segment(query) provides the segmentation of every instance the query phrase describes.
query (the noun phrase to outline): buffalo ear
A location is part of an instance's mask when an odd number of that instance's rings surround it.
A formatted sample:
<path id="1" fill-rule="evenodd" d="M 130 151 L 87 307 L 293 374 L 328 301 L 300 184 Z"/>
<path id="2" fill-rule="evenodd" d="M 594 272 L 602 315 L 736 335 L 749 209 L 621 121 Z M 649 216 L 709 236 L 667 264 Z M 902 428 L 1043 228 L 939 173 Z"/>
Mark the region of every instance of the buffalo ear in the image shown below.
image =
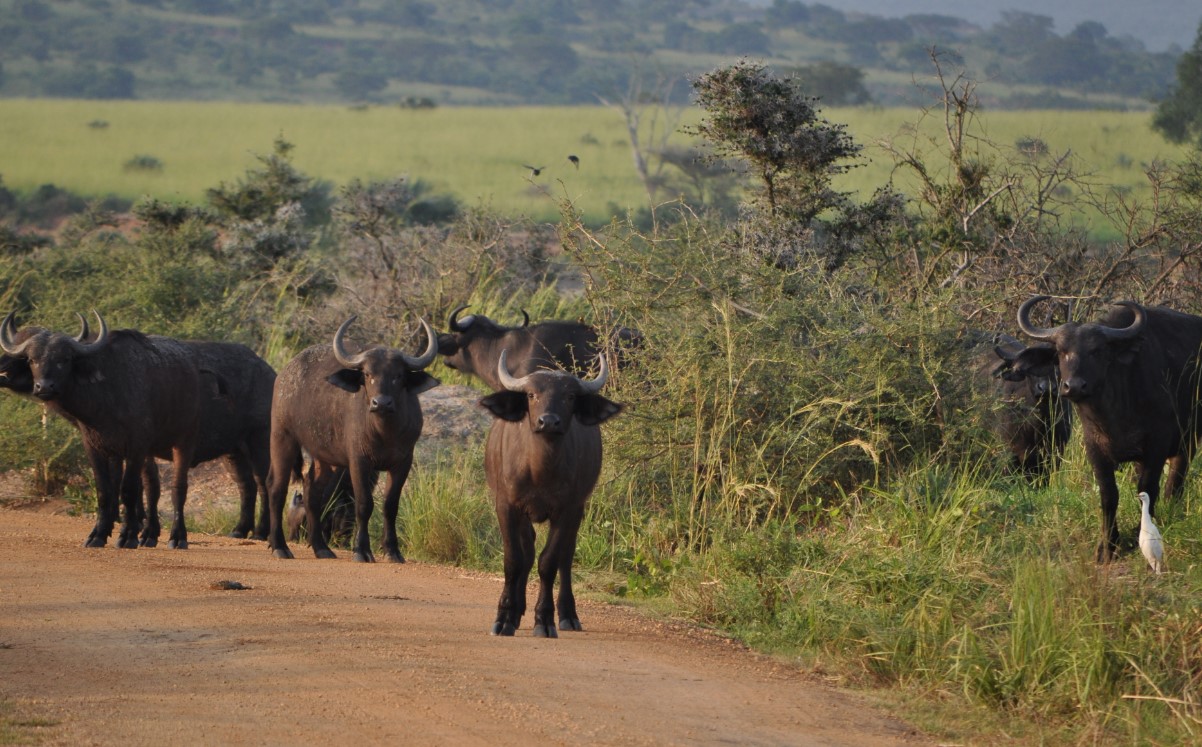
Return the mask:
<path id="1" fill-rule="evenodd" d="M 364 386 L 364 376 L 361 370 L 343 368 L 328 376 L 326 380 L 331 384 L 350 393 L 356 393 Z"/>
<path id="2" fill-rule="evenodd" d="M 612 401 L 600 395 L 594 394 L 589 394 L 577 397 L 574 415 L 577 421 L 586 426 L 598 425 L 619 414 L 624 409 L 623 405 Z"/>
<path id="3" fill-rule="evenodd" d="M 6 355 L 0 355 L 0 388 L 7 388 L 19 394 L 32 394 L 33 384 L 32 374 L 27 360 Z"/>
<path id="4" fill-rule="evenodd" d="M 438 354 L 445 356 L 453 355 L 458 352 L 460 347 L 458 341 L 453 334 L 439 334 L 437 338 Z"/>
<path id="5" fill-rule="evenodd" d="M 105 377 L 102 371 L 86 356 L 81 356 L 74 359 L 72 365 L 72 371 L 75 376 L 91 384 L 97 384 L 105 381 Z"/>
<path id="6" fill-rule="evenodd" d="M 406 374 L 405 387 L 415 394 L 419 394 L 435 387 L 441 383 L 439 380 L 423 371 L 411 371 Z"/>
<path id="7" fill-rule="evenodd" d="M 523 392 L 501 391 L 487 396 L 479 400 L 479 405 L 488 410 L 494 417 L 511 422 L 520 422 L 526 417 L 528 410 L 528 396 Z"/>
<path id="8" fill-rule="evenodd" d="M 1129 365 L 1133 363 L 1140 349 L 1142 342 L 1142 337 L 1138 337 L 1133 340 L 1126 340 L 1122 341 L 1117 344 L 1118 349 L 1115 356 L 1115 360 L 1123 365 Z"/>
<path id="9" fill-rule="evenodd" d="M 1057 358 L 1056 346 L 1045 343 L 1040 343 L 1027 348 L 1017 355 L 1013 360 L 1002 366 L 998 374 L 1005 380 L 1015 382 L 1023 381 L 1030 377 L 1054 377 Z"/>

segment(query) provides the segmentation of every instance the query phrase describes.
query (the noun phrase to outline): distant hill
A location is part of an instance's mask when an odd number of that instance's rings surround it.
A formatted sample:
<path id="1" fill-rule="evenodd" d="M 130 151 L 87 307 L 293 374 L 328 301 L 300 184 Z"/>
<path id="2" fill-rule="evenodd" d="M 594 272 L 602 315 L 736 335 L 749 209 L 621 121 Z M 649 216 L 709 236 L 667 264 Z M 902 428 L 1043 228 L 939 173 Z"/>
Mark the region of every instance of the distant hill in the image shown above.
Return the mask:
<path id="1" fill-rule="evenodd" d="M 1128 31 L 1090 21 L 1061 33 L 1047 15 L 1022 13 L 990 23 L 935 13 L 898 15 L 905 8 L 934 0 L 831 0 L 832 4 L 782 0 L 756 5 L 744 0 L 511 0 L 502 3 L 475 0 L 0 0 L 0 97 L 128 98 L 306 102 L 389 103 L 420 107 L 450 104 L 588 104 L 629 93 L 634 75 L 645 89 L 655 81 L 672 80 L 671 95 L 682 101 L 689 93 L 687 78 L 747 56 L 783 72 L 795 72 L 828 104 L 912 102 L 916 81 L 931 77 L 930 49 L 937 47 L 948 70 L 963 70 L 982 84 L 978 91 L 987 105 L 1002 108 L 1146 108 L 1175 82 L 1176 53 L 1150 51 Z M 887 5 L 892 15 L 870 16 L 835 8 L 853 3 Z"/>

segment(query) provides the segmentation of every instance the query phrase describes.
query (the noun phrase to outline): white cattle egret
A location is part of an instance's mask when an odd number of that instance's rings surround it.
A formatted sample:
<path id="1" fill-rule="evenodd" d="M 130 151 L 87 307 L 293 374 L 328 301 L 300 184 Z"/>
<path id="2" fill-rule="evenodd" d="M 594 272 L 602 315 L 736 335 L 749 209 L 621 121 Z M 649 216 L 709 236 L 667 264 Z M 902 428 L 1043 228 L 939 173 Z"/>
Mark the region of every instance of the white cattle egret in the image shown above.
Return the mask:
<path id="1" fill-rule="evenodd" d="M 1149 507 L 1149 495 L 1145 492 L 1141 492 L 1136 496 L 1141 505 L 1141 518 L 1138 543 L 1141 550 L 1149 565 L 1155 573 L 1162 573 L 1165 567 L 1163 560 L 1163 543 L 1161 534 L 1151 518 Z"/>

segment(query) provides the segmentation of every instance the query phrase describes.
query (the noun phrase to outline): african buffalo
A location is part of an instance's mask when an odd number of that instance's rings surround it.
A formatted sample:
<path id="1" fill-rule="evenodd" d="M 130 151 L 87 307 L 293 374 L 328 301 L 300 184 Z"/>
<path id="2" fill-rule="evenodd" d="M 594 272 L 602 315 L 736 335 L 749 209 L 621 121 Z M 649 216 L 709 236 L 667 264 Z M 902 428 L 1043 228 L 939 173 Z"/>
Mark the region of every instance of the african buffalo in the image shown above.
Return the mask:
<path id="1" fill-rule="evenodd" d="M 195 354 L 201 382 L 200 433 L 191 466 L 220 458 L 240 492 L 240 518 L 230 536 L 266 539 L 269 526 L 269 516 L 266 481 L 269 465 L 270 404 L 275 372 L 265 361 L 244 345 L 232 343 L 181 341 Z M 160 487 L 157 463 L 149 458 L 142 469 L 145 500 L 140 516 L 144 523 L 139 542 L 144 546 L 156 546 L 161 529 L 158 514 Z M 8 388 L 19 394 L 32 396 L 33 381 L 28 359 L 5 354 L 0 356 L 0 388 Z M 44 329 L 29 326 L 12 335 L 18 345 Z M 89 327 L 81 316 L 83 330 L 76 340 L 87 342 Z M 261 498 L 259 521 L 255 523 L 256 494 Z M 166 459 L 170 458 L 170 451 L 154 455 Z"/>
<path id="2" fill-rule="evenodd" d="M 33 399 L 33 377 L 28 360 L 22 356 L 14 356 L 4 352 L 0 357 L 0 388 L 7 389 L 19 395 Z M 159 474 L 157 464 L 152 460 L 147 460 L 143 469 L 144 488 L 150 502 L 157 508 L 160 490 Z M 12 337 L 15 344 L 19 345 L 37 334 L 49 331 L 39 327 L 25 327 L 15 332 Z M 75 338 L 81 342 L 87 342 L 90 334 L 86 321 L 81 316 L 82 332 Z M 139 544 L 152 545 L 157 541 L 157 532 L 152 542 L 144 529 Z M 139 511 L 140 520 L 145 521 L 146 511 Z M 66 420 L 77 426 L 69 417 L 63 416 Z"/>
<path id="3" fill-rule="evenodd" d="M 1136 463 L 1138 490 L 1149 494 L 1149 510 L 1154 511 L 1165 461 L 1171 464 L 1164 491 L 1171 496 L 1178 495 L 1202 425 L 1202 399 L 1199 395 L 1199 356 L 1202 351 L 1202 318 L 1161 307 L 1148 307 L 1124 300 L 1096 323 L 1069 322 L 1053 328 L 1036 327 L 1029 319 L 1032 307 L 1049 297 L 1036 295 L 1023 303 L 1017 313 L 1018 324 L 1026 335 L 1051 344 L 1026 350 L 1018 356 L 1018 363 L 1031 370 L 1058 365 L 1061 394 L 1072 402 L 1081 425 L 1086 453 L 1098 485 L 1102 516 L 1102 536 L 1097 555 L 1099 563 L 1111 560 L 1118 548 L 1116 466 L 1124 462 Z"/>
<path id="4" fill-rule="evenodd" d="M 997 407 L 990 412 L 990 427 L 1010 453 L 1010 471 L 1021 474 L 1033 481 L 1043 481 L 1057 465 L 1071 433 L 1071 411 L 1068 403 L 1060 397 L 1055 367 L 1047 366 L 1032 370 L 1023 366 L 1018 357 L 1027 349 L 1019 340 L 1001 333 L 990 336 L 988 345 L 982 345 L 976 356 L 978 380 L 986 383 L 988 401 Z"/>
<path id="5" fill-rule="evenodd" d="M 155 455 L 170 453 L 175 466 L 173 493 L 175 517 L 169 546 L 184 549 L 188 544 L 183 513 L 187 490 L 187 472 L 195 453 L 200 417 L 200 376 L 193 352 L 179 342 L 166 338 L 152 338 L 134 330 L 110 330 L 97 312 L 100 331 L 93 342 L 63 334 L 41 330 L 18 342 L 11 311 L 0 325 L 0 346 L 9 355 L 27 360 L 32 378 L 31 394 L 78 427 L 96 481 L 98 496 L 98 519 L 85 544 L 90 547 L 105 546 L 118 516 L 118 493 L 126 511 L 117 546 L 130 549 L 139 546 L 143 471 Z"/>
<path id="6" fill-rule="evenodd" d="M 289 481 L 287 477 L 305 450 L 312 460 L 304 481 L 311 545 L 317 558 L 334 558 L 323 532 L 319 514 L 329 481 L 339 467 L 348 469 L 355 498 L 357 526 L 353 548 L 356 562 L 375 562 L 368 535 L 368 521 L 373 509 L 372 487 L 376 471 L 389 472 L 384 499 L 383 548 L 390 561 L 404 562 L 397 540 L 396 523 L 400 492 L 412 465 L 414 446 L 422 430 L 422 417 L 418 394 L 440 383 L 423 371 L 438 355 L 434 330 L 422 319 L 421 324 L 428 338 L 427 350 L 417 358 L 381 345 L 352 354 L 344 350 L 343 337 L 356 317 L 351 317 L 335 332 L 332 345 L 313 346 L 300 353 L 279 372 L 274 391 L 271 434 L 271 526 L 269 544 L 277 558 L 293 558 L 284 536 L 282 514 Z"/>
<path id="7" fill-rule="evenodd" d="M 571 571 L 578 530 L 584 514 L 586 502 L 598 479 L 602 461 L 600 424 L 621 412 L 622 406 L 598 394 L 608 375 L 607 359 L 602 355 L 598 376 L 586 381 L 566 372 L 538 371 L 517 378 L 507 368 L 507 350 L 501 350 L 495 375 L 503 388 L 479 401 L 496 419 L 487 437 L 485 456 L 486 479 L 493 496 L 503 541 L 505 579 L 492 634 L 513 636 L 526 610 L 525 589 L 534 561 L 534 522 L 549 521 L 549 534 L 539 560 L 540 592 L 536 603 L 533 633 L 537 637 L 557 637 L 553 614 L 553 586 L 557 571 L 561 579 L 557 606 L 560 630 L 581 630 L 572 588 Z"/>
<path id="8" fill-rule="evenodd" d="M 606 343 L 591 326 L 576 322 L 552 320 L 529 326 L 529 318 L 523 311 L 525 323 L 519 327 L 505 327 L 482 315 L 457 316 L 468 307 L 460 306 L 451 313 L 448 325 L 451 333 L 438 336 L 438 352 L 444 356 L 444 364 L 451 368 L 480 377 L 496 392 L 503 388 L 497 376 L 497 363 L 501 351 L 507 350 L 516 375 L 522 375 L 539 370 L 562 370 L 582 374 L 592 367 L 601 352 L 605 351 Z M 611 344 L 618 352 L 640 343 L 641 335 L 633 330 L 621 328 L 614 334 Z"/>

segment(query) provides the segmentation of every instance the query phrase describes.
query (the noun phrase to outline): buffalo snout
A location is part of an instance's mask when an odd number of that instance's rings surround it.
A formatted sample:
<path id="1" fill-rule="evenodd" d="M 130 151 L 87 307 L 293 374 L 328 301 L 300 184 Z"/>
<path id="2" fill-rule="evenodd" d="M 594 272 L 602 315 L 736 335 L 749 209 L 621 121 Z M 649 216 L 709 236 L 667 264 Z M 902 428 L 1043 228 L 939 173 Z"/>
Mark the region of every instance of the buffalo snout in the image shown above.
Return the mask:
<path id="1" fill-rule="evenodd" d="M 396 409 L 394 397 L 387 395 L 380 395 L 371 398 L 369 410 L 372 412 L 383 412 L 388 413 L 395 412 Z"/>
<path id="2" fill-rule="evenodd" d="M 1064 380 L 1061 385 L 1061 394 L 1070 400 L 1075 402 L 1087 398 L 1091 392 L 1091 388 L 1087 380 L 1079 377 L 1071 377 Z"/>
<path id="3" fill-rule="evenodd" d="M 562 420 L 559 415 L 552 413 L 546 413 L 539 416 L 536 420 L 534 431 L 541 433 L 562 433 L 564 429 Z"/>
<path id="4" fill-rule="evenodd" d="M 48 401 L 57 397 L 59 393 L 57 387 L 53 381 L 49 380 L 39 380 L 34 382 L 32 394 L 36 397 L 44 401 Z"/>

